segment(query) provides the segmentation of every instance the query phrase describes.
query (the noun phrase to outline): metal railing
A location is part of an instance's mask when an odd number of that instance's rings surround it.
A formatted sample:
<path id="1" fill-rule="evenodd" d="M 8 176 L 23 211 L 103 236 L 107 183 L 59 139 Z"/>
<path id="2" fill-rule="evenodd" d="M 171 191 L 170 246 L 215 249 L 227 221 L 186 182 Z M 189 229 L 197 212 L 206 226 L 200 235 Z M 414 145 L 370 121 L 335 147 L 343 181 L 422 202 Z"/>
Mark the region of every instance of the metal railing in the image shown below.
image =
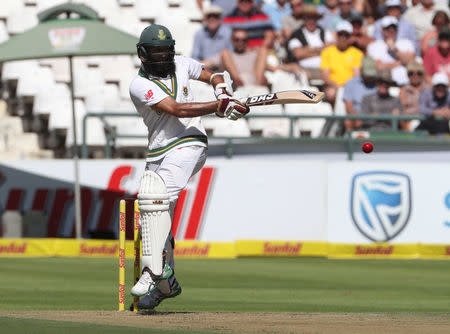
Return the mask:
<path id="1" fill-rule="evenodd" d="M 317 114 L 287 115 L 271 114 L 269 115 L 247 115 L 246 119 L 259 118 L 280 118 L 289 119 L 290 123 L 289 132 L 289 137 L 279 138 L 271 138 L 255 136 L 251 137 L 218 137 L 210 136 L 210 139 L 224 141 L 226 147 L 225 152 L 228 157 L 233 156 L 233 144 L 239 142 L 245 141 L 247 143 L 266 143 L 270 142 L 275 143 L 301 143 L 324 144 L 337 143 L 346 144 L 348 159 L 352 161 L 355 150 L 355 145 L 363 141 L 363 139 L 353 138 L 350 134 L 343 137 L 318 137 L 314 138 L 306 137 L 294 137 L 294 123 L 299 119 L 322 119 L 340 121 L 348 119 L 353 120 L 363 120 L 390 121 L 392 126 L 392 131 L 384 132 L 384 138 L 380 136 L 375 138 L 370 138 L 372 142 L 405 144 L 411 143 L 449 145 L 450 149 L 450 139 L 446 138 L 435 138 L 424 135 L 424 133 L 414 133 L 402 132 L 398 130 L 399 121 L 418 120 L 423 120 L 427 117 L 423 115 L 323 115 Z M 87 138 L 87 119 L 95 117 L 99 118 L 107 125 L 106 117 L 140 117 L 138 113 L 122 112 L 87 112 L 83 118 L 82 137 L 81 157 L 85 159 L 88 157 Z M 113 128 L 109 127 L 109 131 L 106 135 L 105 158 L 111 158 L 112 154 L 111 144 L 115 138 L 145 138 L 148 136 L 136 135 L 125 135 L 117 133 Z M 401 132 L 402 136 L 398 136 Z"/>

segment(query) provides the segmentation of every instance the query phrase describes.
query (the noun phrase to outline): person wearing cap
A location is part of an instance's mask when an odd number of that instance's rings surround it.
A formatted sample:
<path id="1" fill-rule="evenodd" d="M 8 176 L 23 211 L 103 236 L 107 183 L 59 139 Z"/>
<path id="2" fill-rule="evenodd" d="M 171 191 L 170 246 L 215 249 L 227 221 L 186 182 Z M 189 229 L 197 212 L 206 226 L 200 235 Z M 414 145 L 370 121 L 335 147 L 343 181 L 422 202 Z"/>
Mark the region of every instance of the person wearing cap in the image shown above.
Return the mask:
<path id="1" fill-rule="evenodd" d="M 353 46 L 361 50 L 365 54 L 367 50 L 369 44 L 374 41 L 374 38 L 368 35 L 366 27 L 364 25 L 364 19 L 362 14 L 356 12 L 350 16 L 349 21 L 352 25 L 353 31 L 351 39 Z"/>
<path id="2" fill-rule="evenodd" d="M 416 130 L 427 130 L 431 135 L 440 134 L 446 134 L 450 133 L 449 125 L 450 115 L 450 105 L 449 80 L 447 74 L 438 72 L 433 75 L 432 80 L 432 88 L 423 89 L 419 99 L 419 112 L 428 118 L 420 123 Z M 442 119 L 436 119 L 435 117 L 438 117 Z"/>
<path id="3" fill-rule="evenodd" d="M 361 75 L 353 78 L 346 82 L 344 86 L 344 93 L 343 98 L 346 109 L 346 113 L 349 115 L 353 115 L 360 114 L 361 110 L 361 103 L 364 96 L 376 93 L 377 89 L 376 85 L 377 69 L 375 60 L 367 56 L 362 59 Z M 344 123 L 346 131 L 349 131 L 361 128 L 362 124 L 362 120 L 354 120 L 346 119 Z"/>
<path id="4" fill-rule="evenodd" d="M 416 37 L 419 42 L 424 37 L 425 33 L 429 30 L 432 25 L 432 20 L 434 15 L 437 10 L 442 10 L 448 14 L 449 14 L 448 4 L 442 3 L 441 2 L 437 3 L 433 0 L 420 0 L 420 4 L 416 6 L 410 8 L 403 14 L 403 18 L 414 26 L 416 34 Z"/>
<path id="5" fill-rule="evenodd" d="M 293 32 L 291 38 L 288 42 L 288 56 L 290 61 L 296 61 L 306 72 L 310 80 L 322 80 L 320 67 L 321 61 L 320 55 L 323 49 L 334 41 L 333 35 L 328 31 L 321 28 L 318 24 L 318 20 L 321 16 L 315 5 L 309 4 L 305 5 L 302 13 L 302 17 L 305 23 L 300 28 Z"/>
<path id="6" fill-rule="evenodd" d="M 383 40 L 376 40 L 370 44 L 367 49 L 367 54 L 376 60 L 378 69 L 387 69 L 391 70 L 393 79 L 399 86 L 409 83 L 405 65 L 415 58 L 415 46 L 409 39 L 397 39 L 398 25 L 398 19 L 392 16 L 386 16 L 382 18 L 381 23 L 383 36 Z"/>
<path id="7" fill-rule="evenodd" d="M 395 86 L 395 82 L 392 80 L 391 71 L 387 69 L 382 69 L 377 72 L 376 84 L 377 92 L 363 97 L 361 105 L 361 114 L 368 115 L 379 115 L 386 114 L 397 115 L 401 113 L 402 107 L 399 98 L 393 97 L 389 94 L 389 87 Z M 391 121 L 387 120 L 363 120 L 363 129 L 376 130 L 389 130 L 392 128 Z"/>
<path id="8" fill-rule="evenodd" d="M 343 86 L 348 80 L 360 74 L 361 61 L 364 56 L 361 50 L 351 46 L 351 37 L 353 30 L 352 25 L 347 21 L 341 21 L 336 28 L 337 35 L 336 44 L 326 47 L 321 54 L 321 75 L 326 87 L 325 92 L 327 101 L 333 106 L 335 101 L 337 90 L 338 88 Z"/>
<path id="9" fill-rule="evenodd" d="M 348 20 L 352 14 L 356 13 L 355 9 L 354 8 L 354 1 L 352 0 L 338 0 L 338 6 L 339 10 L 338 13 L 331 18 L 326 28 L 331 31 L 335 32 L 337 26 L 341 21 Z"/>
<path id="10" fill-rule="evenodd" d="M 273 27 L 269 16 L 262 12 L 257 8 L 255 0 L 237 0 L 235 9 L 223 18 L 223 23 L 227 25 L 232 29 L 241 29 L 246 30 L 248 37 L 248 41 L 247 46 L 250 48 L 254 48 L 262 46 L 265 38 L 271 38 L 271 34 L 273 34 Z"/>
<path id="11" fill-rule="evenodd" d="M 406 65 L 409 80 L 408 84 L 400 88 L 399 97 L 403 108 L 402 115 L 415 115 L 419 114 L 419 98 L 422 91 L 424 87 L 424 69 L 421 64 L 414 60 L 410 62 Z M 407 131 L 412 131 L 412 121 L 400 121 L 400 129 Z"/>
<path id="12" fill-rule="evenodd" d="M 443 11 L 438 10 L 435 14 L 432 21 L 433 28 L 427 32 L 424 36 L 421 41 L 421 54 L 424 55 L 428 49 L 432 47 L 437 44 L 438 37 L 440 30 L 446 27 L 449 27 L 450 21 L 449 16 Z"/>
<path id="13" fill-rule="evenodd" d="M 402 39 L 406 39 L 410 40 L 414 45 L 417 39 L 415 31 L 414 26 L 403 18 L 402 17 L 402 4 L 400 0 L 388 0 L 385 2 L 386 10 L 386 16 L 392 16 L 398 19 L 398 29 L 397 38 Z M 381 23 L 382 19 L 378 19 L 375 23 L 374 39 L 383 39 L 382 28 Z"/>
<path id="14" fill-rule="evenodd" d="M 221 71 L 221 63 L 220 54 L 223 49 L 232 49 L 231 40 L 231 29 L 221 23 L 221 18 L 223 11 L 219 6 L 212 5 L 204 9 L 204 26 L 195 34 L 194 39 L 193 49 L 191 57 L 196 60 L 204 64 L 206 68 L 212 71 Z"/>
<path id="15" fill-rule="evenodd" d="M 450 76 L 450 28 L 443 28 L 439 33 L 438 40 L 436 45 L 427 50 L 423 58 L 423 64 L 425 68 L 426 74 L 426 81 L 429 83 L 431 80 L 432 75 L 438 72 L 446 73 L 449 78 Z"/>

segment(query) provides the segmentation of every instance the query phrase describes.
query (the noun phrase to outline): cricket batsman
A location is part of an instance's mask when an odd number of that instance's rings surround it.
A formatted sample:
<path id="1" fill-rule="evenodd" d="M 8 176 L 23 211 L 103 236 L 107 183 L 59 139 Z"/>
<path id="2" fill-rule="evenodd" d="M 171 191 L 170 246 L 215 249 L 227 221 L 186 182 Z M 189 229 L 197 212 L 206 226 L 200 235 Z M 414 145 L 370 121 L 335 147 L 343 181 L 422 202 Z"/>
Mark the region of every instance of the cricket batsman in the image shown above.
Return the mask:
<path id="1" fill-rule="evenodd" d="M 175 55 L 175 42 L 169 30 L 164 26 L 153 24 L 143 30 L 137 47 L 137 54 L 141 61 L 141 67 L 138 74 L 129 87 L 130 97 L 148 129 L 148 151 L 145 170 L 140 182 L 138 197 L 142 243 L 142 275 L 131 291 L 132 296 L 142 296 L 138 305 L 139 309 L 154 309 L 163 299 L 175 297 L 181 293 L 181 288 L 174 275 L 174 259 L 173 255 L 174 239 L 171 233 L 171 227 L 174 209 L 179 194 L 186 187 L 188 180 L 202 168 L 206 160 L 207 138 L 200 116 L 214 113 L 219 117 L 235 120 L 242 117 L 249 112 L 249 107 L 232 97 L 233 93 L 228 73 L 212 73 L 204 69 L 202 64 L 190 58 Z M 200 80 L 213 86 L 217 101 L 195 103 L 189 83 L 190 79 Z"/>

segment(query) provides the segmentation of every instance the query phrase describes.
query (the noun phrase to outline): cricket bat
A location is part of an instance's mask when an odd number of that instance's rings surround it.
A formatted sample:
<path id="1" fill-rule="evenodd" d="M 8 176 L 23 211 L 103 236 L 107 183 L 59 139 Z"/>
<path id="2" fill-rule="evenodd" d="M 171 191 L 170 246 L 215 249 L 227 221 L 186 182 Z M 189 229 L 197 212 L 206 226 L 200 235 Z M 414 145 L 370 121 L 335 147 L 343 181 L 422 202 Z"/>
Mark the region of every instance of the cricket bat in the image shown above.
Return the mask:
<path id="1" fill-rule="evenodd" d="M 261 95 L 251 96 L 240 101 L 244 103 L 249 107 L 254 106 L 259 106 L 273 104 L 281 104 L 304 103 L 318 103 L 322 100 L 324 96 L 323 92 L 307 90 L 291 90 L 285 91 Z"/>

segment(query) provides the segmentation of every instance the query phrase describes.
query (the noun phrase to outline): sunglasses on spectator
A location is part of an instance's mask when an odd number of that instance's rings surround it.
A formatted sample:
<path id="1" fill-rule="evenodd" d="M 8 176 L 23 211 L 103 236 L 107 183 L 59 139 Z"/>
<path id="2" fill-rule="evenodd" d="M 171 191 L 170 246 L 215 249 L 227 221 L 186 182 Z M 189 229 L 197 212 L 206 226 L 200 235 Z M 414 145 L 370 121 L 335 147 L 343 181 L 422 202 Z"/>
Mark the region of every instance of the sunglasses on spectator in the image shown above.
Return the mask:
<path id="1" fill-rule="evenodd" d="M 348 38 L 352 35 L 347 32 L 341 31 L 339 32 L 337 32 L 337 36 L 342 37 Z"/>
<path id="2" fill-rule="evenodd" d="M 423 72 L 419 71 L 409 71 L 408 74 L 408 76 L 418 75 L 419 76 L 423 76 Z"/>
<path id="3" fill-rule="evenodd" d="M 221 16 L 218 14 L 209 14 L 205 17 L 208 19 L 211 18 L 220 19 Z"/>
<path id="4" fill-rule="evenodd" d="M 235 42 L 247 42 L 248 38 L 238 38 L 234 37 L 233 39 L 232 37 L 232 41 Z"/>
<path id="5" fill-rule="evenodd" d="M 246 2 L 251 3 L 254 1 L 252 0 L 239 0 L 237 1 L 241 3 Z"/>

